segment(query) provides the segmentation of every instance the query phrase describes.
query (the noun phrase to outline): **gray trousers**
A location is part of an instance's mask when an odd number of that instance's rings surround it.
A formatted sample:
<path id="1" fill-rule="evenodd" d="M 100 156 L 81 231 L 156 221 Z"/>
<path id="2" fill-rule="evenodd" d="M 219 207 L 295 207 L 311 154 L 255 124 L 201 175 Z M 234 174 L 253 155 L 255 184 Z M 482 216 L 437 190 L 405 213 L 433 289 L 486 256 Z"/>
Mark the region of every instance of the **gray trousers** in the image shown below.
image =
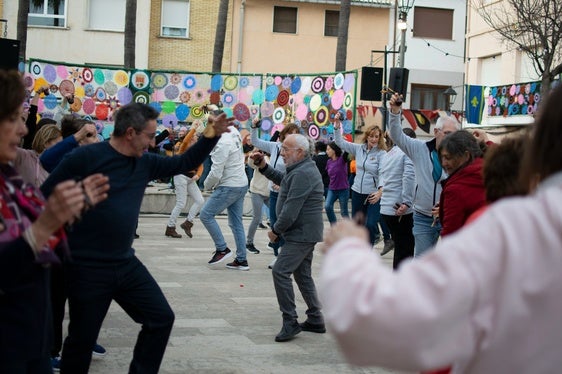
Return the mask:
<path id="1" fill-rule="evenodd" d="M 308 308 L 306 311 L 308 322 L 315 324 L 320 324 L 324 323 L 323 316 L 321 312 L 321 305 L 317 295 L 315 284 L 311 274 L 311 268 L 315 243 L 299 243 L 286 241 L 278 256 L 272 271 L 274 285 L 280 309 L 282 313 L 284 324 L 291 323 L 297 320 L 298 316 L 296 312 L 295 297 L 291 277 L 292 273 L 296 283 Z"/>

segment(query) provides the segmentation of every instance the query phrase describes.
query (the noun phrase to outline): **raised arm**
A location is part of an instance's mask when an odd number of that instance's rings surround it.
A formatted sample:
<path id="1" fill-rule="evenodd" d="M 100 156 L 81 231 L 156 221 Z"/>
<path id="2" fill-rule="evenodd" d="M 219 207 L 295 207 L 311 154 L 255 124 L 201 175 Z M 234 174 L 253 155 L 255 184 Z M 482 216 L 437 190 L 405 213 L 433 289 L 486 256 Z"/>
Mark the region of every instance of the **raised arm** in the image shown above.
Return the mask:
<path id="1" fill-rule="evenodd" d="M 342 124 L 340 118 L 340 114 L 339 112 L 335 114 L 334 127 L 334 140 L 337 145 L 345 152 L 347 152 L 355 156 L 357 152 L 361 147 L 361 145 L 349 142 L 344 139 L 341 133 L 341 126 Z"/>

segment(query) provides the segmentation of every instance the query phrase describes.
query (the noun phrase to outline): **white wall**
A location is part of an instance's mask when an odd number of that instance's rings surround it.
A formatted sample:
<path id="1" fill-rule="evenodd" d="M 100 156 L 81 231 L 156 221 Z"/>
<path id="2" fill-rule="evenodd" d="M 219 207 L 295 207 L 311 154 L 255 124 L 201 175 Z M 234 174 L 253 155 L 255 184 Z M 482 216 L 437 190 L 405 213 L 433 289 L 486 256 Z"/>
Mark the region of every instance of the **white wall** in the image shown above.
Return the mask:
<path id="1" fill-rule="evenodd" d="M 453 40 L 429 39 L 414 38 L 412 31 L 414 20 L 413 8 L 408 14 L 408 28 L 406 32 L 406 42 L 405 63 L 404 67 L 410 70 L 409 83 L 422 84 L 453 86 L 458 94 L 452 110 L 462 110 L 463 98 L 464 71 L 465 67 L 463 56 L 464 52 L 466 9 L 466 2 L 459 0 L 415 0 L 415 6 L 445 9 L 450 9 L 454 10 L 453 29 Z M 397 45 L 400 46 L 400 38 L 398 33 Z M 428 41 L 431 46 L 427 45 Z"/>
<path id="2" fill-rule="evenodd" d="M 81 1 L 67 1 L 67 28 L 28 27 L 26 58 L 35 58 L 80 64 L 91 63 L 111 65 L 123 65 L 124 53 L 124 32 L 100 31 L 88 31 L 88 0 Z M 148 45 L 150 10 L 150 0 L 138 0 L 137 9 L 136 44 L 136 68 L 144 68 L 148 67 Z M 3 18 L 8 19 L 8 38 L 16 39 L 17 23 L 18 1 L 5 1 Z"/>

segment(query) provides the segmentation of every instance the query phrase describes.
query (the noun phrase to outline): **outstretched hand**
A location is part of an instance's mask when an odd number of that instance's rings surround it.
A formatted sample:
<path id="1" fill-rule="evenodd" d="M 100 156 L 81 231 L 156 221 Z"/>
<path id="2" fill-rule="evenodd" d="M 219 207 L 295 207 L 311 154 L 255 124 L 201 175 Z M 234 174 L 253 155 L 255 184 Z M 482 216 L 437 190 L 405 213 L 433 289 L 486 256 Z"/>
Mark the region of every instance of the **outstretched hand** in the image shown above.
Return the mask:
<path id="1" fill-rule="evenodd" d="M 402 95 L 398 94 L 399 93 L 394 93 L 391 97 L 389 101 L 390 108 L 392 113 L 396 114 L 400 113 L 402 102 L 403 102 Z"/>
<path id="2" fill-rule="evenodd" d="M 260 151 L 253 151 L 249 156 L 253 161 L 254 164 L 258 169 L 261 168 L 265 167 L 266 163 L 264 156 L 264 154 Z"/>
<path id="3" fill-rule="evenodd" d="M 207 126 L 203 132 L 203 136 L 207 138 L 212 138 L 220 136 L 226 132 L 231 132 L 227 127 L 234 125 L 234 117 L 228 117 L 224 112 L 217 115 L 210 114 L 208 119 Z"/>
<path id="4" fill-rule="evenodd" d="M 342 116 L 340 112 L 338 111 L 334 116 L 334 121 L 333 126 L 334 124 L 334 129 L 339 130 L 341 127 L 341 116 Z"/>
<path id="5" fill-rule="evenodd" d="M 94 124 L 90 123 L 87 123 L 74 134 L 74 136 L 79 145 L 85 145 L 95 143 L 97 143 L 99 140 L 97 136 L 97 130 Z"/>
<path id="6" fill-rule="evenodd" d="M 359 225 L 353 221 L 348 219 L 344 219 L 339 221 L 328 230 L 324 237 L 324 244 L 321 250 L 325 253 L 337 242 L 342 239 L 352 237 L 356 237 L 368 243 L 368 233 L 365 227 Z"/>

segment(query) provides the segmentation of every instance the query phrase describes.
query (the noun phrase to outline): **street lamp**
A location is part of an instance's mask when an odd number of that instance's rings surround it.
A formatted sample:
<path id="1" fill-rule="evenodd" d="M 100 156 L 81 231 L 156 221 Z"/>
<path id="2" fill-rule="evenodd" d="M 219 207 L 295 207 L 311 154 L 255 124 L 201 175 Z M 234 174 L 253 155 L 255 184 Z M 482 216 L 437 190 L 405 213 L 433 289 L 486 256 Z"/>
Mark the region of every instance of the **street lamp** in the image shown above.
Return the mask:
<path id="1" fill-rule="evenodd" d="M 408 27 L 407 22 L 407 15 L 409 11 L 413 6 L 415 0 L 400 0 L 398 7 L 398 19 L 397 28 L 401 30 L 401 39 L 399 61 L 400 59 L 400 68 L 404 68 L 404 56 L 406 47 L 405 42 L 406 35 L 406 31 Z"/>
<path id="2" fill-rule="evenodd" d="M 452 87 L 448 87 L 443 93 L 445 97 L 446 105 L 446 111 L 448 111 L 449 112 L 456 99 L 457 93 Z"/>

